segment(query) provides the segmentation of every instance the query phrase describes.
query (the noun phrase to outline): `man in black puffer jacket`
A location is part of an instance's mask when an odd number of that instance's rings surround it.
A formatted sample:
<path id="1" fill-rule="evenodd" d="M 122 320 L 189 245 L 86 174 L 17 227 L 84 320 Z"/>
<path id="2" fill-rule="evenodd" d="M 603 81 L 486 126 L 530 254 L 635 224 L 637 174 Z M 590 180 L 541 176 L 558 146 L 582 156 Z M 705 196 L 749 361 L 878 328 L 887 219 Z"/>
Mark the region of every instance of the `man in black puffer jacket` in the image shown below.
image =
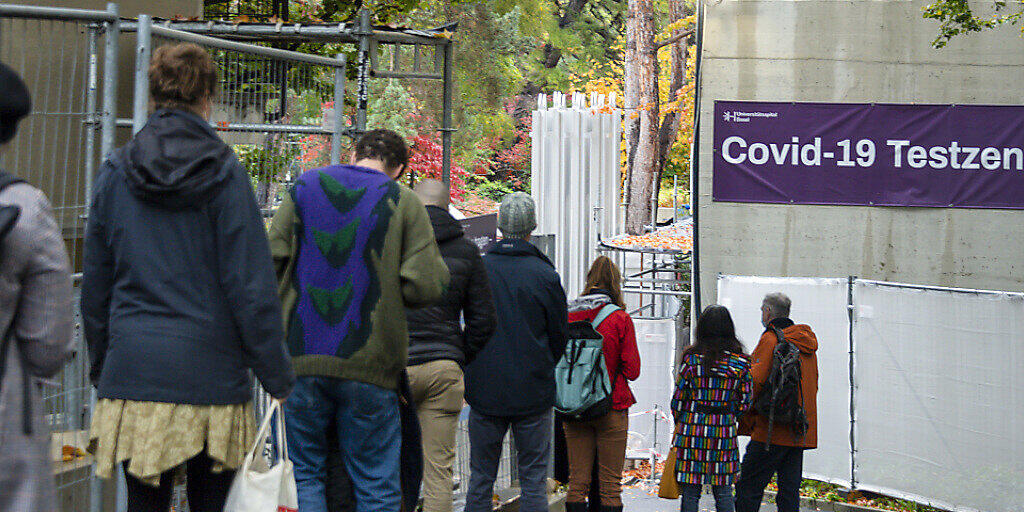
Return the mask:
<path id="1" fill-rule="evenodd" d="M 408 372 L 413 401 L 417 408 L 421 427 L 424 458 L 424 510 L 431 512 L 450 512 L 452 508 L 452 470 L 458 417 L 463 407 L 464 389 L 462 367 L 468 364 L 491 338 L 496 325 L 496 315 L 487 276 L 478 248 L 464 237 L 462 226 L 447 212 L 448 189 L 438 180 L 424 180 L 417 184 L 415 191 L 427 208 L 438 246 L 451 275 L 450 287 L 439 304 L 407 312 L 409 340 Z"/>

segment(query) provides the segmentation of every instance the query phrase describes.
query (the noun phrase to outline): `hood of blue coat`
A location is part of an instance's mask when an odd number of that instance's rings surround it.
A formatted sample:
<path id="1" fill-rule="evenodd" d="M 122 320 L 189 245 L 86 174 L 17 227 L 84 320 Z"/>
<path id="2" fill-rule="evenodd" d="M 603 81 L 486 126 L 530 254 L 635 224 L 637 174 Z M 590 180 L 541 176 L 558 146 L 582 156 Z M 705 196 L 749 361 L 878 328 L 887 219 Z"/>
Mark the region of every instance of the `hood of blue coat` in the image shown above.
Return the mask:
<path id="1" fill-rule="evenodd" d="M 125 162 L 124 169 L 131 193 L 142 200 L 173 209 L 187 208 L 206 202 L 227 182 L 237 161 L 230 147 L 223 142 L 205 120 L 194 114 L 180 110 L 162 109 L 151 114 L 147 123 L 123 149 L 121 155 Z"/>

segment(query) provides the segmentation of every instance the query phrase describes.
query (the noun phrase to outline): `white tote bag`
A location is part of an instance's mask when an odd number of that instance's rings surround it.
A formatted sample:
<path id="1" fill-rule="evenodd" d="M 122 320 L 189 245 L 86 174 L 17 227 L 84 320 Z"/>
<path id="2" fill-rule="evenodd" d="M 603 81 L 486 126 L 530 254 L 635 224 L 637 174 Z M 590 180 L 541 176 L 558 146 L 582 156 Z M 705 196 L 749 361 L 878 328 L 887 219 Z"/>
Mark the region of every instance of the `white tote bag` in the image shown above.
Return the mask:
<path id="1" fill-rule="evenodd" d="M 283 411 L 279 403 L 275 399 L 266 409 L 266 413 L 256 437 L 255 444 L 245 458 L 234 479 L 226 501 L 224 512 L 297 512 L 298 506 L 293 464 L 288 457 Z M 271 422 L 276 418 L 277 431 L 277 464 L 271 467 L 262 452 L 270 433 Z"/>

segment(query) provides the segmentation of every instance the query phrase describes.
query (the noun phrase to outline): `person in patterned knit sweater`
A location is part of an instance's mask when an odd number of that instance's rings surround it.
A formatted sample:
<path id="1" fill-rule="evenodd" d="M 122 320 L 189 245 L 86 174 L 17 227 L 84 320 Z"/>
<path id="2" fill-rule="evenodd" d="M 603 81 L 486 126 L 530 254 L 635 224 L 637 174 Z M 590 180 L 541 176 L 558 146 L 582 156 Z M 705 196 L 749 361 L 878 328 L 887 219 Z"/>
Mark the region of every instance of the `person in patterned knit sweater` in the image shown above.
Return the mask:
<path id="1" fill-rule="evenodd" d="M 680 485 L 682 512 L 697 512 L 703 484 L 712 485 L 717 512 L 734 512 L 733 482 L 740 465 L 737 438 L 737 417 L 749 407 L 752 401 L 752 380 L 749 360 L 735 334 L 735 327 L 728 309 L 723 306 L 713 305 L 704 310 L 696 324 L 695 343 L 684 352 L 676 390 L 671 405 L 676 421 L 676 426 L 673 447 L 676 451 L 676 478 Z"/>
<path id="2" fill-rule="evenodd" d="M 274 216 L 270 231 L 271 251 L 275 261 L 286 326 L 286 341 L 299 382 L 286 404 L 287 439 L 295 471 L 300 509 L 306 512 L 326 512 L 325 477 L 328 427 L 336 425 L 339 448 L 355 493 L 357 512 L 394 512 L 401 509 L 400 461 L 399 382 L 407 363 L 408 337 L 405 308 L 423 307 L 439 301 L 449 284 L 450 275 L 439 251 L 425 207 L 413 192 L 398 182 L 408 163 L 409 153 L 404 139 L 389 130 L 372 130 L 357 141 L 351 165 L 338 165 L 312 170 L 301 175 Z"/>

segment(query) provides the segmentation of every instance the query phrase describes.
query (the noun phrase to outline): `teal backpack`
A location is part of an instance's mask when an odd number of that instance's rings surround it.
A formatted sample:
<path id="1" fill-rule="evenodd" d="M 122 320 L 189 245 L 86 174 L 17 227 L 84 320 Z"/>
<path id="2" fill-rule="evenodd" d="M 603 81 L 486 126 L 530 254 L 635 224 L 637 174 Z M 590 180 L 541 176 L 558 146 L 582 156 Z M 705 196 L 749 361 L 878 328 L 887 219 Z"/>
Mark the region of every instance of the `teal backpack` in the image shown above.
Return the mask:
<path id="1" fill-rule="evenodd" d="M 588 421 L 602 417 L 611 411 L 613 380 L 609 378 L 603 353 L 603 336 L 596 330 L 606 318 L 621 308 L 613 304 L 607 304 L 599 312 L 592 322 L 581 321 L 570 323 L 568 327 L 569 337 L 564 353 L 555 367 L 556 393 L 555 400 L 555 411 L 566 421 Z"/>

